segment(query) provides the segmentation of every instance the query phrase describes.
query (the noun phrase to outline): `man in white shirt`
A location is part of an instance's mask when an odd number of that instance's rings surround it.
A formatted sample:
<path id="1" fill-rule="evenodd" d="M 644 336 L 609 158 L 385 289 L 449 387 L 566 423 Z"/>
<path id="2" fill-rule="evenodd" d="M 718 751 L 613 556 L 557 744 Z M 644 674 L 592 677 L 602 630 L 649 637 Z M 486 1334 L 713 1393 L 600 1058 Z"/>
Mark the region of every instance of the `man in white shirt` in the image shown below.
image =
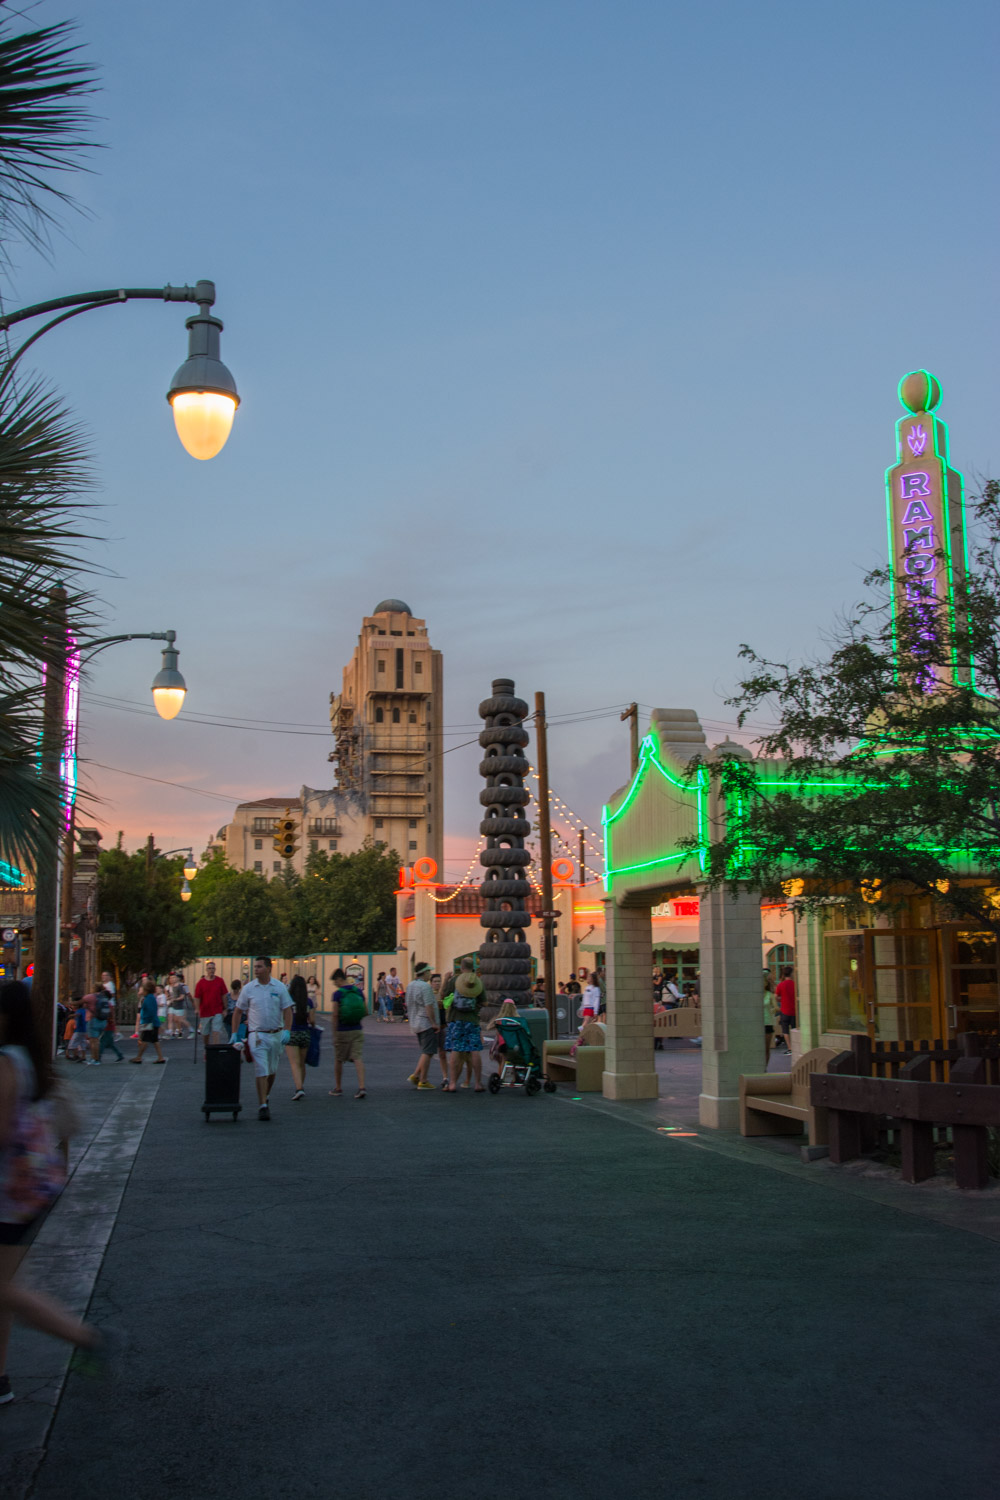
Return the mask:
<path id="1" fill-rule="evenodd" d="M 253 1061 L 259 1104 L 258 1119 L 270 1120 L 268 1097 L 273 1086 L 283 1048 L 289 1039 L 293 1010 L 291 998 L 285 985 L 271 977 L 271 958 L 261 955 L 254 962 L 255 979 L 245 984 L 240 992 L 233 1014 L 233 1036 L 237 1035 L 241 1022 L 246 1019 L 248 1031 L 248 1044 Z"/>
<path id="2" fill-rule="evenodd" d="M 438 1052 L 438 1031 L 440 1024 L 437 1000 L 430 981 L 430 964 L 418 963 L 416 967 L 416 977 L 407 987 L 405 993 L 407 1016 L 410 1026 L 420 1046 L 420 1056 L 416 1067 L 408 1080 L 420 1089 L 434 1089 L 428 1078 L 430 1060 Z"/>

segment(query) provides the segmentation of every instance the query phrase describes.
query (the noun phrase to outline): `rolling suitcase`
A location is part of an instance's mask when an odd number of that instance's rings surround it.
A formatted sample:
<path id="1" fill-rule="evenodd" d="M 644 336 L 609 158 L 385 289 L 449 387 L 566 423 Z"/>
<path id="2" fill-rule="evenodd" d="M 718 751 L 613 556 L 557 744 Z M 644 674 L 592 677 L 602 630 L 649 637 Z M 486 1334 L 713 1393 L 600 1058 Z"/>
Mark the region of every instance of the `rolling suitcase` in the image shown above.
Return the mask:
<path id="1" fill-rule="evenodd" d="M 207 1123 L 212 1113 L 221 1112 L 231 1113 L 235 1122 L 241 1109 L 240 1098 L 240 1080 L 242 1061 L 242 1052 L 231 1046 L 214 1045 L 206 1048 L 205 1063 L 205 1097 L 202 1109 Z"/>

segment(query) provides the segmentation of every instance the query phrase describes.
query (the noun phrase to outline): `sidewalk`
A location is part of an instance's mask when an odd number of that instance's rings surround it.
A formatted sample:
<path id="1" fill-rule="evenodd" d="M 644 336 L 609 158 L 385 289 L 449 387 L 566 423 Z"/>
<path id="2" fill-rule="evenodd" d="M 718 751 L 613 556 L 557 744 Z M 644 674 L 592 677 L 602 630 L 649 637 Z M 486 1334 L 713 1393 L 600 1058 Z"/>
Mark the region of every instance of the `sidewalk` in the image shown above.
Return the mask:
<path id="1" fill-rule="evenodd" d="M 69 1376 L 31 1494 L 37 1500 L 158 1500 L 180 1493 L 204 1500 L 345 1496 L 345 1500 L 462 1500 L 537 1492 L 550 1500 L 596 1500 L 615 1490 L 652 1500 L 662 1496 L 786 1500 L 939 1500 L 940 1495 L 986 1496 L 995 1490 L 994 1323 L 998 1309 L 995 1246 L 981 1235 L 844 1190 L 821 1169 L 738 1140 L 669 1137 L 656 1124 L 692 1089 L 691 1063 L 663 1054 L 667 1099 L 622 1107 L 595 1096 L 413 1092 L 404 1082 L 417 1053 L 406 1031 L 368 1026 L 369 1098 L 329 1098 L 329 1055 L 297 1105 L 283 1064 L 270 1123 L 201 1119 L 202 1071 L 176 1043 L 167 1055 L 97 1280 L 90 1314 L 127 1334 L 122 1370 L 108 1387 Z M 151 1085 L 148 1068 L 87 1069 L 80 1085 L 104 1089 L 112 1080 L 137 1100 Z M 18 1353 L 10 1364 L 15 1388 L 24 1389 Z"/>

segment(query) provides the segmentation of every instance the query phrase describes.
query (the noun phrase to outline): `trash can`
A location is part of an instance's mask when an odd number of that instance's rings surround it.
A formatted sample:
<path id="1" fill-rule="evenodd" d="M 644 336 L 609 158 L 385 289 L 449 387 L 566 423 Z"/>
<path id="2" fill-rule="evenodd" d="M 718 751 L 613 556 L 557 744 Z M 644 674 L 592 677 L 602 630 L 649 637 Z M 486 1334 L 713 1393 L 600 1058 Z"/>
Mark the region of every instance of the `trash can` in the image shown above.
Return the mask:
<path id="1" fill-rule="evenodd" d="M 231 1114 L 235 1121 L 241 1109 L 240 1098 L 240 1079 L 242 1067 L 242 1052 L 233 1046 L 213 1045 L 205 1048 L 205 1097 L 202 1109 L 207 1123 L 212 1113 L 223 1112 Z"/>

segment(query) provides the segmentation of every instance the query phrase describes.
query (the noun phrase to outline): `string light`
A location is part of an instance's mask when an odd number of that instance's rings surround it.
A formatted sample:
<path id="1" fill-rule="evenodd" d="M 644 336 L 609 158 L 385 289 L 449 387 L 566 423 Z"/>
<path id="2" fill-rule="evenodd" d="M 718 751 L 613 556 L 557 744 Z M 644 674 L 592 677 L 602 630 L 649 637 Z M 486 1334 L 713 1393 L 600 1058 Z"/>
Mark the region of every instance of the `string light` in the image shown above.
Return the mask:
<path id="1" fill-rule="evenodd" d="M 431 899 L 438 904 L 446 904 L 456 898 L 460 891 L 470 884 L 473 873 L 477 866 L 480 853 L 485 844 L 485 837 L 481 836 L 469 866 L 461 882 L 449 896 L 442 898 L 431 894 Z"/>

